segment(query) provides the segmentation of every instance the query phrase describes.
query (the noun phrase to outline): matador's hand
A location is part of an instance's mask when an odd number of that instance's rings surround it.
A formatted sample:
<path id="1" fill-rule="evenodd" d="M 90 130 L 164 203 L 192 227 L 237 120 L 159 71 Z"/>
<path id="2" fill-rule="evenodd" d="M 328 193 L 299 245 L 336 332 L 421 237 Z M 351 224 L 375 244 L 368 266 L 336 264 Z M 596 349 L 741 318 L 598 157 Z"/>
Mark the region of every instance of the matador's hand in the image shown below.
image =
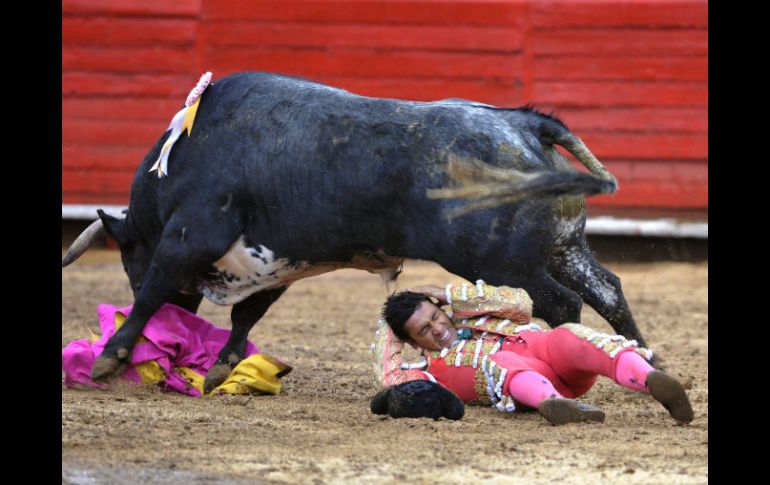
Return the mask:
<path id="1" fill-rule="evenodd" d="M 455 394 L 438 384 L 425 380 L 415 380 L 387 388 L 380 391 L 372 398 L 370 406 L 371 410 L 374 414 L 387 414 L 394 418 L 411 417 L 429 417 L 437 420 L 441 417 L 459 421 L 464 415 L 464 404 Z"/>
<path id="2" fill-rule="evenodd" d="M 406 291 L 420 294 L 437 299 L 439 303 L 443 305 L 448 303 L 447 301 L 445 288 L 431 285 L 421 286 L 412 288 L 408 288 Z"/>

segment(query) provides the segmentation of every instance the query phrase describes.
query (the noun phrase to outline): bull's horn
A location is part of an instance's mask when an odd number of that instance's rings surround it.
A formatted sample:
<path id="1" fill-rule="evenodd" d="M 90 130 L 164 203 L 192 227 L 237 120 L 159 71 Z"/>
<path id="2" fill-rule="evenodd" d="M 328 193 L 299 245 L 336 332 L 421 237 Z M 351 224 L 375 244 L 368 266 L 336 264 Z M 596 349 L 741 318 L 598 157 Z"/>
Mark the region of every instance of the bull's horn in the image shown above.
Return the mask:
<path id="1" fill-rule="evenodd" d="M 77 260 L 94 242 L 98 238 L 107 235 L 101 219 L 97 219 L 85 229 L 71 245 L 62 261 L 62 268 Z"/>

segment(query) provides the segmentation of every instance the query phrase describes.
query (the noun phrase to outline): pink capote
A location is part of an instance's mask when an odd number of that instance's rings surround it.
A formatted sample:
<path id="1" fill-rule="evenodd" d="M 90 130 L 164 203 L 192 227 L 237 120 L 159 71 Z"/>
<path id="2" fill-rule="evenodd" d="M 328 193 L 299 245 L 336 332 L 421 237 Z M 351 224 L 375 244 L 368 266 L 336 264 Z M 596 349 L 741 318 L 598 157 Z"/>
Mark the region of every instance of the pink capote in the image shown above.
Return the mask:
<path id="1" fill-rule="evenodd" d="M 157 361 L 166 374 L 165 387 L 191 396 L 200 396 L 200 392 L 189 384 L 174 368 L 184 366 L 206 377 L 210 367 L 216 362 L 218 355 L 230 336 L 230 330 L 217 327 L 200 317 L 172 304 L 164 304 L 147 323 L 141 334 L 149 341 L 135 345 L 130 357 L 130 364 L 120 377 L 141 384 L 141 378 L 133 366 L 149 361 Z M 96 359 L 102 352 L 108 340 L 115 332 L 115 313 L 119 312 L 129 316 L 132 306 L 121 308 L 107 304 L 99 304 L 98 309 L 98 316 L 102 337 L 93 344 L 85 339 L 71 341 L 62 351 L 62 367 L 65 374 L 65 386 L 70 387 L 77 385 L 93 387 L 104 387 L 90 379 L 91 369 Z M 256 346 L 248 341 L 244 358 L 260 351 Z"/>

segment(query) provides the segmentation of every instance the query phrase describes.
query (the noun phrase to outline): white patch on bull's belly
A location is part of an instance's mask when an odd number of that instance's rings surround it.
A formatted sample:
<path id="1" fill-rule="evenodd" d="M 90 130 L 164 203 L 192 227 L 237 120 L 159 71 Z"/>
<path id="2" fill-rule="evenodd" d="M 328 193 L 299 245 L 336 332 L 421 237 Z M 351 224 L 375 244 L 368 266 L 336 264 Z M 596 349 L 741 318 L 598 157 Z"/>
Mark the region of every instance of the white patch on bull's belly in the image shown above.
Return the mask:
<path id="1" fill-rule="evenodd" d="M 229 305 L 241 301 L 252 294 L 259 291 L 284 286 L 303 277 L 311 265 L 306 262 L 300 262 L 292 264 L 287 258 L 276 258 L 274 252 L 265 246 L 247 247 L 245 243 L 245 239 L 242 235 L 231 247 L 225 255 L 213 264 L 218 273 L 210 280 L 202 280 L 199 285 L 199 291 L 207 298 L 218 305 Z"/>
<path id="2" fill-rule="evenodd" d="M 213 264 L 217 273 L 210 278 L 199 281 L 198 290 L 213 303 L 221 305 L 229 305 L 237 303 L 259 291 L 286 286 L 300 279 L 321 274 L 341 268 L 349 267 L 367 270 L 374 273 L 391 274 L 401 264 L 402 260 L 384 256 L 374 259 L 364 257 L 356 258 L 349 262 L 314 264 L 304 261 L 290 262 L 288 258 L 276 258 L 274 252 L 265 246 L 247 247 L 245 243 L 245 237 L 241 236 L 231 247 L 225 255 Z"/>

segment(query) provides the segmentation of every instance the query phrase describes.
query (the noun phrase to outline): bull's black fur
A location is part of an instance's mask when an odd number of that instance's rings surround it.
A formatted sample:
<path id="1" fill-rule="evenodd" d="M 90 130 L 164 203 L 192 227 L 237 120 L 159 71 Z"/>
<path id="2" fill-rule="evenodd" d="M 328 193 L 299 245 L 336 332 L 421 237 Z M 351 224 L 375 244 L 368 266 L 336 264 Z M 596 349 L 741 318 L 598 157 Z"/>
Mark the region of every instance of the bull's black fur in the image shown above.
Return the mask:
<path id="1" fill-rule="evenodd" d="M 530 104 L 527 104 L 519 108 L 513 108 L 515 109 L 531 113 L 537 116 L 549 118 L 555 122 L 559 123 L 565 130 L 569 130 L 569 129 L 565 122 L 553 111 L 546 113 L 538 108 L 534 105 Z"/>
<path id="2" fill-rule="evenodd" d="M 169 175 L 161 179 L 148 172 L 168 134 L 164 134 L 139 166 L 133 182 L 128 214 L 124 222 L 99 212 L 107 230 L 119 244 L 136 302 L 128 321 L 108 343 L 101 361 L 123 359 L 147 320 L 165 302 L 174 302 L 195 312 L 201 298 L 195 289 L 240 235 L 245 235 L 247 246 L 262 245 L 294 263 L 349 262 L 355 255 L 384 253 L 392 257 L 434 260 L 451 272 L 473 281 L 482 278 L 491 284 L 526 288 L 534 301 L 534 313 L 554 325 L 579 320 L 583 299 L 592 306 L 620 333 L 643 342 L 624 299 L 618 279 L 595 261 L 585 242 L 583 196 L 574 194 L 606 192 L 614 188 L 608 182 L 574 171 L 552 144 L 567 128 L 562 121 L 531 108 L 501 109 L 465 100 L 422 103 L 364 97 L 299 79 L 266 73 L 239 73 L 219 80 L 203 93 L 191 137 L 183 136 L 176 142 L 169 160 Z M 449 155 L 526 173 L 549 172 L 550 186 L 538 189 L 524 200 L 446 220 L 442 214 L 464 202 L 426 198 L 426 191 L 451 185 L 446 169 Z M 247 332 L 284 290 L 285 286 L 252 295 L 233 306 L 233 336 L 219 357 L 224 363 L 231 354 L 241 358 Z M 95 378 L 114 372 L 114 365 L 96 365 Z"/>

